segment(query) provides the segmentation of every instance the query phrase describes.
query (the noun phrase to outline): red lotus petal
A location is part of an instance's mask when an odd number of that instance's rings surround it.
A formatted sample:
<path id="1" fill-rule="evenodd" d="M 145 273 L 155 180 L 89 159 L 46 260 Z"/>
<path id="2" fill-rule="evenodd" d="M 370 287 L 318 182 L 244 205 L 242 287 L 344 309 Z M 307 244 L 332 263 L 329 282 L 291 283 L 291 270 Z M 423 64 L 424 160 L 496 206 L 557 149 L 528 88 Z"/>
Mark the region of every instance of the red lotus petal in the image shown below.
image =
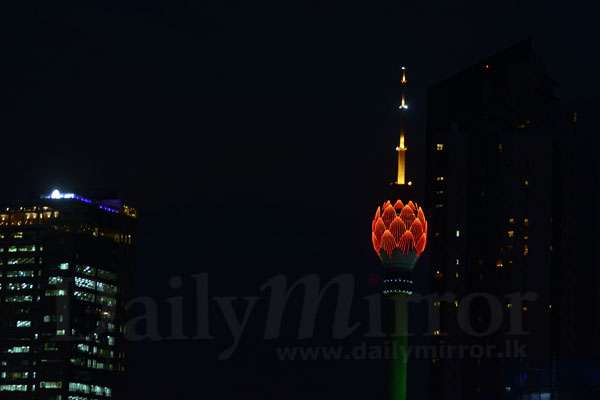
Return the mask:
<path id="1" fill-rule="evenodd" d="M 401 211 L 404 206 L 404 205 L 401 200 L 397 200 L 395 204 L 394 205 L 395 210 L 400 211 Z"/>
<path id="2" fill-rule="evenodd" d="M 419 219 L 415 219 L 410 228 L 411 233 L 413 234 L 414 238 L 419 239 L 423 233 L 423 227 Z"/>
<path id="3" fill-rule="evenodd" d="M 410 201 L 406 204 L 415 212 L 417 211 L 417 207 L 415 205 L 412 201 Z"/>
<path id="4" fill-rule="evenodd" d="M 376 236 L 374 232 L 372 234 L 372 242 L 374 250 L 379 254 L 380 250 L 379 242 L 378 241 Z"/>
<path id="5" fill-rule="evenodd" d="M 374 221 L 376 221 L 381 215 L 381 208 L 379 207 L 378 206 L 374 217 Z"/>
<path id="6" fill-rule="evenodd" d="M 400 240 L 398 244 L 398 247 L 403 254 L 406 254 L 410 252 L 414 247 L 414 238 L 411 232 L 406 230 L 400 239 Z"/>
<path id="7" fill-rule="evenodd" d="M 376 223 L 376 225 L 374 231 L 375 234 L 378 241 L 380 242 L 383 235 L 386 229 L 385 225 L 382 219 L 383 218 L 379 218 Z"/>
<path id="8" fill-rule="evenodd" d="M 409 205 L 406 205 L 402 210 L 400 214 L 400 218 L 402 219 L 406 227 L 410 227 L 415 219 L 415 215 L 413 211 Z"/>
<path id="9" fill-rule="evenodd" d="M 392 234 L 391 234 L 389 230 L 386 230 L 383 235 L 382 239 L 381 240 L 381 248 L 384 249 L 388 256 L 392 256 L 391 255 L 396 246 L 396 244 Z"/>
<path id="10" fill-rule="evenodd" d="M 422 224 L 424 224 L 426 223 L 426 219 L 423 211 L 422 208 L 419 208 L 418 213 L 418 217 Z"/>
<path id="11" fill-rule="evenodd" d="M 393 207 L 394 206 L 388 205 L 384 210 L 382 218 L 385 224 L 385 225 L 388 229 L 392 222 L 396 217 L 396 213 Z"/>
<path id="12" fill-rule="evenodd" d="M 427 236 L 426 234 L 423 234 L 418 241 L 416 245 L 416 251 L 417 255 L 420 255 L 424 250 L 426 246 Z"/>
<path id="13" fill-rule="evenodd" d="M 398 217 L 396 217 L 391 224 L 389 229 L 393 236 L 397 244 L 399 242 L 401 237 L 406 230 L 406 228 L 402 220 Z"/>

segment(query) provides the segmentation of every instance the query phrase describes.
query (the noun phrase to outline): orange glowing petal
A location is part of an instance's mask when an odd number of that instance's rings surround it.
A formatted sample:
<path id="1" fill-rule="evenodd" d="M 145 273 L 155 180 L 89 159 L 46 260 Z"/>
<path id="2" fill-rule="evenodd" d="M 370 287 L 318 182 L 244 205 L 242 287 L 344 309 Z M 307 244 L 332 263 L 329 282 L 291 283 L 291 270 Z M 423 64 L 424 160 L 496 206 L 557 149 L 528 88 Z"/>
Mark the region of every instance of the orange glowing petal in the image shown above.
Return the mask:
<path id="1" fill-rule="evenodd" d="M 384 210 L 382 218 L 385 224 L 386 228 L 390 228 L 389 227 L 396 216 L 396 213 L 393 207 L 394 206 L 388 205 Z"/>
<path id="2" fill-rule="evenodd" d="M 423 233 L 423 227 L 419 219 L 415 219 L 410 228 L 410 230 L 416 240 L 420 238 Z"/>
<path id="3" fill-rule="evenodd" d="M 386 230 L 383 235 L 381 241 L 381 248 L 390 256 L 395 248 L 396 244 L 392 234 L 391 234 L 389 230 Z"/>
<path id="4" fill-rule="evenodd" d="M 408 254 L 414 247 L 414 238 L 411 232 L 406 230 L 400 239 L 400 240 L 398 244 L 398 247 L 403 254 Z"/>
<path id="5" fill-rule="evenodd" d="M 404 206 L 404 205 L 401 200 L 397 200 L 395 204 L 394 205 L 395 210 L 400 211 L 401 211 Z"/>
<path id="6" fill-rule="evenodd" d="M 422 209 L 423 208 L 419 208 L 417 216 L 423 225 L 426 221 L 424 213 Z"/>
<path id="7" fill-rule="evenodd" d="M 372 234 L 372 242 L 374 250 L 379 254 L 380 250 L 379 242 L 378 241 L 376 236 L 374 232 Z"/>
<path id="8" fill-rule="evenodd" d="M 406 204 L 414 211 L 417 211 L 417 207 L 415 205 L 412 201 L 410 201 Z"/>
<path id="9" fill-rule="evenodd" d="M 375 227 L 374 232 L 378 241 L 381 241 L 381 239 L 386 229 L 385 225 L 381 217 L 377 220 Z"/>
<path id="10" fill-rule="evenodd" d="M 397 244 L 398 243 L 399 243 L 401 237 L 406 230 L 406 228 L 402 220 L 398 217 L 396 217 L 391 224 L 389 229 L 393 236 Z"/>
<path id="11" fill-rule="evenodd" d="M 379 207 L 378 206 L 374 217 L 374 221 L 376 221 L 381 215 L 381 208 Z"/>
<path id="12" fill-rule="evenodd" d="M 426 246 L 426 242 L 427 236 L 426 234 L 423 234 L 418 241 L 416 245 L 416 251 L 417 255 L 420 255 L 424 250 Z"/>
<path id="13" fill-rule="evenodd" d="M 415 219 L 415 215 L 413 211 L 409 205 L 406 205 L 402 210 L 400 214 L 400 218 L 402 219 L 406 227 L 410 227 Z"/>

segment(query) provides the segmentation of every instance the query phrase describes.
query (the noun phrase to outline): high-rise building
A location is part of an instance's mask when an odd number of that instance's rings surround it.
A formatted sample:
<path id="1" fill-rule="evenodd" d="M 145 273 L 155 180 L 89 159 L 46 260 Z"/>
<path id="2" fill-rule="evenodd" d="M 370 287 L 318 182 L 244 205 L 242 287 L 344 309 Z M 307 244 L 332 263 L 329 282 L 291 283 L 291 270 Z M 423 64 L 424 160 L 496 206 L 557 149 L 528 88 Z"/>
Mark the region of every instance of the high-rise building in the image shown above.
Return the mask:
<path id="1" fill-rule="evenodd" d="M 526 40 L 477 63 L 432 87 L 428 92 L 427 115 L 427 159 L 426 204 L 429 220 L 430 257 L 432 289 L 440 294 L 451 292 L 457 296 L 456 301 L 435 303 L 440 309 L 441 325 L 436 337 L 439 344 L 491 346 L 504 350 L 507 340 L 517 340 L 526 347 L 527 357 L 509 358 L 494 352 L 494 356 L 433 359 L 432 364 L 432 399 L 480 399 L 531 398 L 551 393 L 555 390 L 556 376 L 553 365 L 558 347 L 557 304 L 559 289 L 556 284 L 559 271 L 556 254 L 556 228 L 558 177 L 555 141 L 561 128 L 559 103 L 554 93 L 556 84 L 548 75 L 532 48 L 531 40 Z M 467 332 L 457 324 L 460 302 L 471 293 L 488 293 L 498 299 L 503 310 L 502 324 L 493 334 L 479 336 Z M 471 303 L 469 318 L 474 331 L 485 332 L 490 326 L 493 311 L 484 301 Z M 523 315 L 525 335 L 510 336 L 508 322 L 516 306 Z M 507 294 L 533 292 L 538 296 L 535 301 L 515 305 Z"/>
<path id="2" fill-rule="evenodd" d="M 0 305 L 2 318 L 0 322 L 0 399 L 80 400 L 128 398 L 125 392 L 126 361 L 123 336 L 124 313 L 123 302 L 130 286 L 134 260 L 133 248 L 137 211 L 118 200 L 93 200 L 71 193 L 55 191 L 39 199 L 4 205 L 0 210 Z"/>

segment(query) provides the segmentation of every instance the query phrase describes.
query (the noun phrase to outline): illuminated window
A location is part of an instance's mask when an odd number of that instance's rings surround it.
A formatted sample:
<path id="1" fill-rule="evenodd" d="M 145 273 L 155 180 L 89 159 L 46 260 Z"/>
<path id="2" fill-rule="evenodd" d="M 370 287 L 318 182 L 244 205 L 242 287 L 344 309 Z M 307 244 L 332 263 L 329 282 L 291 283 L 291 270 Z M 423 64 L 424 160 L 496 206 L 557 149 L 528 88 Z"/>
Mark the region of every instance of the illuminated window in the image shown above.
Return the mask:
<path id="1" fill-rule="evenodd" d="M 34 287 L 33 283 L 17 283 L 11 282 L 7 284 L 7 290 L 17 291 L 24 290 L 33 289 Z"/>
<path id="2" fill-rule="evenodd" d="M 11 392 L 19 391 L 20 392 L 26 392 L 28 389 L 28 385 L 20 384 L 2 384 L 4 385 L 0 385 L 0 392 L 6 391 Z"/>
<path id="3" fill-rule="evenodd" d="M 79 287 L 87 288 L 88 289 L 95 289 L 96 287 L 96 281 L 87 278 L 75 277 L 75 285 Z"/>
<path id="4" fill-rule="evenodd" d="M 509 219 L 509 223 L 512 224 L 516 223 L 515 222 L 515 218 L 511 217 Z"/>
<path id="5" fill-rule="evenodd" d="M 514 232 L 515 234 L 514 230 L 509 230 L 507 233 L 507 234 L 509 238 L 513 238 L 514 236 Z"/>
<path id="6" fill-rule="evenodd" d="M 497 147 L 499 152 L 502 152 L 503 150 L 503 144 L 501 143 L 499 143 Z"/>
<path id="7" fill-rule="evenodd" d="M 48 279 L 48 284 L 51 285 L 58 285 L 62 283 L 63 283 L 63 277 L 57 276 L 50 276 Z"/>
<path id="8" fill-rule="evenodd" d="M 58 381 L 40 381 L 40 388 L 49 389 L 61 389 L 62 387 L 62 382 Z"/>
<path id="9" fill-rule="evenodd" d="M 502 268 L 503 266 L 503 261 L 500 259 L 499 258 L 496 262 L 496 267 L 498 268 Z"/>
<path id="10" fill-rule="evenodd" d="M 523 255 L 526 256 L 527 256 L 529 252 L 528 247 L 528 246 L 526 243 L 523 248 Z"/>
<path id="11" fill-rule="evenodd" d="M 30 270 L 16 270 L 14 271 L 7 271 L 6 273 L 6 277 L 10 278 L 17 277 L 34 277 L 34 271 Z"/>
<path id="12" fill-rule="evenodd" d="M 527 186 L 529 185 L 529 181 L 527 180 L 528 179 L 524 180 L 524 185 Z"/>
<path id="13" fill-rule="evenodd" d="M 27 264 L 31 264 L 35 263 L 35 257 L 22 257 L 20 258 L 9 258 L 8 261 L 8 265 L 16 265 Z"/>
<path id="14" fill-rule="evenodd" d="M 444 176 L 437 176 L 436 179 L 436 181 L 444 181 Z"/>
<path id="15" fill-rule="evenodd" d="M 442 143 L 437 143 L 436 146 L 436 151 L 443 151 L 444 149 L 444 144 Z"/>
<path id="16" fill-rule="evenodd" d="M 62 263 L 58 265 L 58 268 L 61 270 L 68 270 L 69 268 L 69 263 Z"/>
<path id="17" fill-rule="evenodd" d="M 22 245 L 18 247 L 18 251 L 21 252 L 32 252 L 36 251 L 36 245 L 34 244 L 30 244 L 32 245 Z"/>
<path id="18" fill-rule="evenodd" d="M 95 300 L 95 295 L 90 293 L 79 291 L 74 291 L 73 294 L 75 297 L 76 298 L 83 301 L 94 302 Z"/>
<path id="19" fill-rule="evenodd" d="M 456 230 L 456 237 L 460 237 L 460 230 Z"/>
<path id="20" fill-rule="evenodd" d="M 33 296 L 29 295 L 21 295 L 17 296 L 10 296 L 5 298 L 5 302 L 9 303 L 12 302 L 32 302 L 33 300 Z"/>
<path id="21" fill-rule="evenodd" d="M 66 291 L 62 289 L 57 289 L 59 290 L 46 290 L 45 295 L 45 296 L 49 297 L 64 296 L 66 295 Z"/>
<path id="22" fill-rule="evenodd" d="M 76 267 L 77 272 L 78 272 L 85 275 L 91 276 L 95 276 L 96 272 L 96 269 L 90 266 L 86 266 L 78 265 Z"/>
<path id="23" fill-rule="evenodd" d="M 524 226 L 527 227 L 529 226 L 529 220 L 528 218 L 524 218 L 523 223 Z"/>
<path id="24" fill-rule="evenodd" d="M 27 353 L 30 351 L 30 347 L 28 346 L 14 346 L 8 349 L 7 348 L 7 353 Z"/>
<path id="25" fill-rule="evenodd" d="M 16 327 L 19 328 L 24 328 L 31 327 L 31 321 L 22 320 L 18 320 L 17 322 L 16 320 Z"/>

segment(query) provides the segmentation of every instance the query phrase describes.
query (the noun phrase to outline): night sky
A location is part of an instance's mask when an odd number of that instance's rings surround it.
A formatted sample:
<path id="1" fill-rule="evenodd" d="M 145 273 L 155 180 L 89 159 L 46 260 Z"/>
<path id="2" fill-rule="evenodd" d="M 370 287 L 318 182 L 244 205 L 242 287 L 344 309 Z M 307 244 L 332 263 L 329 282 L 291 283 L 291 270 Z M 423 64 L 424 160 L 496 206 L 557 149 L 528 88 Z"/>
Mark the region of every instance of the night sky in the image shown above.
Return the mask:
<path id="1" fill-rule="evenodd" d="M 411 108 L 417 130 L 408 134 L 411 169 L 422 168 L 424 105 L 426 87 L 477 61 L 526 37 L 531 37 L 551 76 L 560 83 L 559 95 L 566 102 L 594 96 L 600 88 L 600 60 L 597 53 L 597 13 L 584 2 L 420 2 L 385 4 L 283 1 L 268 3 L 224 1 L 30 1 L 4 5 L 0 14 L 3 43 L 1 68 L 2 199 L 35 197 L 55 187 L 84 194 L 119 196 L 141 209 L 135 294 L 164 298 L 182 293 L 168 288 L 168 278 L 181 275 L 188 295 L 192 273 L 209 272 L 212 296 L 258 296 L 260 283 L 281 272 L 292 278 L 314 271 L 326 277 L 347 271 L 365 278 L 378 264 L 370 246 L 369 228 L 372 213 L 391 175 L 400 64 L 409 66 Z M 210 398 L 317 398 L 367 395 L 383 384 L 382 366 L 370 362 L 282 364 L 249 337 L 232 361 L 218 362 L 215 357 L 229 337 L 213 341 L 191 341 L 136 344 L 132 353 L 131 398 L 158 399 L 196 399 L 211 392 Z"/>

